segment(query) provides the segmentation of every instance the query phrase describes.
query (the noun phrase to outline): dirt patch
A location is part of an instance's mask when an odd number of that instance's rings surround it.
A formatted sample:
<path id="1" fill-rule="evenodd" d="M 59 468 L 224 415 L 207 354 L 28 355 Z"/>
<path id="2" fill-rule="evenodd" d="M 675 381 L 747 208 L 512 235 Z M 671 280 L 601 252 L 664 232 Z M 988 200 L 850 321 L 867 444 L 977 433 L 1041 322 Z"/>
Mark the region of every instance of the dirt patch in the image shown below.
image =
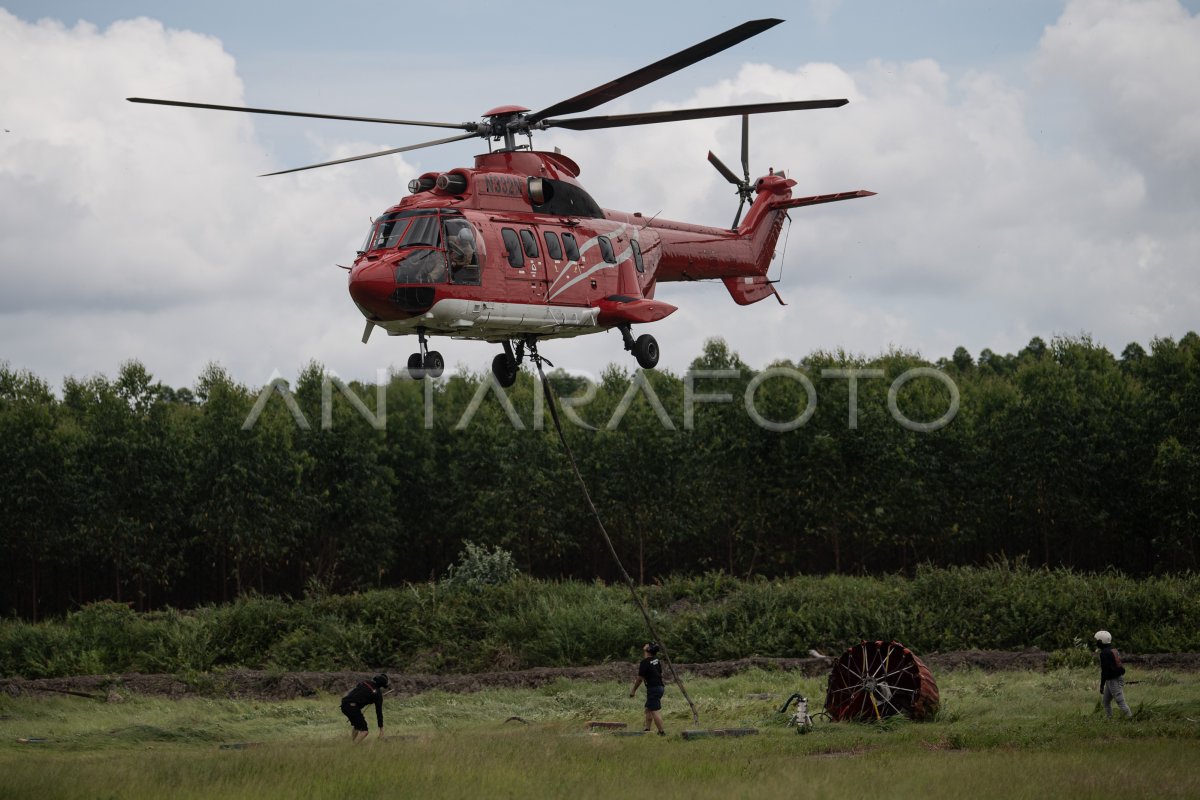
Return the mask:
<path id="1" fill-rule="evenodd" d="M 863 755 L 877 748 L 873 746 L 868 746 L 859 744 L 848 748 L 839 749 L 837 748 L 830 748 L 809 754 L 809 758 L 822 759 L 852 758 Z"/>
<path id="2" fill-rule="evenodd" d="M 967 668 L 976 668 L 986 671 L 1011 671 L 1024 670 L 1041 671 L 1045 669 L 1049 653 L 1036 648 L 1031 648 L 1022 652 L 970 650 L 921 655 L 922 660 L 933 670 L 951 670 Z"/>
<path id="3" fill-rule="evenodd" d="M 18 678 L 0 678 L 0 690 L 12 696 L 31 695 L 80 694 L 99 702 L 117 702 L 131 694 L 173 698 L 194 697 L 219 697 L 274 700 L 342 693 L 371 674 L 358 672 L 272 672 L 256 670 L 232 670 L 187 678 L 172 675 L 131 673 L 122 675 L 86 676 L 30 680 Z M 534 689 L 562 680 L 628 683 L 635 666 L 624 663 L 609 663 L 591 666 L 567 668 L 540 668 L 457 675 L 419 674 L 390 670 L 392 696 L 404 697 L 431 691 L 467 693 L 496 688 Z M 972 650 L 921 656 L 934 672 L 974 667 L 988 671 L 1045 670 L 1048 654 L 1039 650 L 1009 652 Z M 748 658 L 729 661 L 675 665 L 684 677 L 721 678 L 752 669 L 799 673 L 809 678 L 827 675 L 832 661 L 827 658 Z M 1200 672 L 1200 653 L 1174 654 L 1123 655 L 1124 664 L 1141 668 Z"/>
<path id="4" fill-rule="evenodd" d="M 970 650 L 922 655 L 922 660 L 933 670 L 951 670 L 967 668 L 976 668 L 990 672 L 1027 670 L 1032 671 L 1045 671 L 1050 653 L 1035 648 L 1031 648 L 1023 651 L 994 651 Z M 1122 654 L 1122 662 L 1127 666 L 1134 666 L 1141 670 L 1200 671 L 1200 653 Z"/>

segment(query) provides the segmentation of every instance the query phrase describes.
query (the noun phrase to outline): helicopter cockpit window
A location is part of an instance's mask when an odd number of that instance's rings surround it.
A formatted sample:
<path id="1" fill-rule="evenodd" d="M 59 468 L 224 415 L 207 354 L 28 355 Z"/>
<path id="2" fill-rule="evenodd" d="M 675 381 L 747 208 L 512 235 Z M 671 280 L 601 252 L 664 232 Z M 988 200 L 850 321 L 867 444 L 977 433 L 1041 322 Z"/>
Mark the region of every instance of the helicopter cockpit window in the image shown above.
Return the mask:
<path id="1" fill-rule="evenodd" d="M 639 243 L 634 239 L 631 243 L 631 247 L 637 272 L 644 273 L 644 264 Z"/>
<path id="2" fill-rule="evenodd" d="M 396 265 L 395 279 L 397 284 L 421 284 L 442 283 L 446 282 L 447 276 L 446 257 L 442 250 L 434 249 L 416 249 L 406 254 Z"/>
<path id="3" fill-rule="evenodd" d="M 544 231 L 544 238 L 547 252 L 550 258 L 556 261 L 562 260 L 563 254 L 561 246 L 557 234 L 552 231 Z"/>
<path id="4" fill-rule="evenodd" d="M 536 240 L 532 232 L 523 228 L 520 232 L 520 236 L 525 255 L 532 259 L 538 258 L 539 252 Z"/>
<path id="5" fill-rule="evenodd" d="M 450 277 L 453 283 L 475 285 L 480 284 L 480 272 L 475 235 L 470 223 L 462 219 L 450 219 L 445 222 L 444 228 L 451 271 Z"/>
<path id="6" fill-rule="evenodd" d="M 604 262 L 616 263 L 616 257 L 610 240 L 605 236 L 598 236 L 598 242 Z"/>
<path id="7" fill-rule="evenodd" d="M 515 231 L 509 228 L 502 228 L 502 238 L 507 254 L 508 263 L 515 268 L 523 268 L 524 264 L 524 258 L 521 243 Z"/>
<path id="8" fill-rule="evenodd" d="M 441 239 L 441 228 L 436 212 L 420 211 L 403 211 L 386 215 L 377 223 L 370 249 L 391 248 L 411 248 L 395 265 L 395 279 L 398 284 L 420 284 L 443 283 L 447 280 L 448 273 L 445 252 L 440 249 Z"/>
<path id="9" fill-rule="evenodd" d="M 374 231 L 374 237 L 367 250 L 395 247 L 408 224 L 408 219 L 390 215 L 380 221 Z"/>
<path id="10" fill-rule="evenodd" d="M 562 242 L 568 260 L 578 262 L 580 257 L 577 241 L 573 234 L 567 233 L 562 233 Z"/>
<path id="11" fill-rule="evenodd" d="M 437 215 L 428 215 L 414 218 L 406 231 L 400 244 L 404 247 L 425 246 L 435 247 L 439 245 L 439 228 Z"/>
<path id="12" fill-rule="evenodd" d="M 416 212 L 408 211 L 389 214 L 379 220 L 374 228 L 374 235 L 369 244 L 368 250 L 401 246 L 438 246 L 438 233 L 437 216 L 428 212 Z"/>

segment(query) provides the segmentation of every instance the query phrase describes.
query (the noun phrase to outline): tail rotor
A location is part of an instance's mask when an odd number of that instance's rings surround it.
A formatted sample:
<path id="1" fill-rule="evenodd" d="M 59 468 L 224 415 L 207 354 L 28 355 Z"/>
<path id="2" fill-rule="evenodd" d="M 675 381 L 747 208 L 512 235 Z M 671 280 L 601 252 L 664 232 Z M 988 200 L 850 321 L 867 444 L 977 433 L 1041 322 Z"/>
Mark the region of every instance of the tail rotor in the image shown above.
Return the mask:
<path id="1" fill-rule="evenodd" d="M 713 153 L 709 150 L 708 157 L 709 161 L 727 181 L 735 186 L 740 199 L 738 209 L 731 227 L 736 230 L 746 202 L 750 200 L 753 194 L 753 190 L 749 178 L 748 147 L 748 137 L 749 115 L 743 113 L 742 118 L 741 149 L 741 164 L 743 168 L 743 175 L 741 179 L 731 170 Z"/>

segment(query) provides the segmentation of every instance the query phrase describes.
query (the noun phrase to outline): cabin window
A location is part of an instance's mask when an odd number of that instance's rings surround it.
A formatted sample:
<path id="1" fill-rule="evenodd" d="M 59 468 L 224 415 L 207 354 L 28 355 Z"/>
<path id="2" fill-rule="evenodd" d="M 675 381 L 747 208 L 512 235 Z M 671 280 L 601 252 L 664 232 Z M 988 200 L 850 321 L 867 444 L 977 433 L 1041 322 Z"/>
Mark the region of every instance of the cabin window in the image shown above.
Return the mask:
<path id="1" fill-rule="evenodd" d="M 576 239 L 573 234 L 567 233 L 562 233 L 562 243 L 568 260 L 577 262 L 581 259 Z"/>
<path id="2" fill-rule="evenodd" d="M 522 229 L 520 232 L 520 237 L 523 247 L 525 255 L 532 259 L 538 258 L 539 252 L 535 236 L 530 230 Z"/>
<path id="3" fill-rule="evenodd" d="M 515 268 L 524 268 L 524 258 L 520 240 L 514 230 L 509 228 L 504 228 L 502 231 L 502 238 L 506 251 L 509 265 Z"/>
<path id="4" fill-rule="evenodd" d="M 644 273 L 644 265 L 639 243 L 634 239 L 631 243 L 631 247 L 637 272 Z"/>
<path id="5" fill-rule="evenodd" d="M 552 231 L 545 231 L 543 235 L 545 242 L 548 256 L 554 260 L 562 260 L 563 254 L 562 249 L 557 234 Z"/>
<path id="6" fill-rule="evenodd" d="M 604 261 L 611 263 L 616 263 L 616 258 L 612 244 L 608 237 L 604 236 L 598 236 L 598 244 Z"/>

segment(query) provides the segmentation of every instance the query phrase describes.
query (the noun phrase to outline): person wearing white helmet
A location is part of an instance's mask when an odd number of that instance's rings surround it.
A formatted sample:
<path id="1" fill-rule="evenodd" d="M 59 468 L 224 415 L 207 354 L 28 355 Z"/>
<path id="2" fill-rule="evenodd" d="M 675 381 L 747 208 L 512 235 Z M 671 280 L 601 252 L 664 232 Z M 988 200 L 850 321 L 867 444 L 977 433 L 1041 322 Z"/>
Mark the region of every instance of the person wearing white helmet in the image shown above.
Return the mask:
<path id="1" fill-rule="evenodd" d="M 1132 714 L 1125 700 L 1123 693 L 1125 669 L 1122 664 L 1118 651 L 1112 645 L 1112 634 L 1105 630 L 1101 630 L 1094 633 L 1094 638 L 1099 644 L 1099 655 L 1101 670 L 1100 690 L 1104 709 L 1108 718 L 1112 719 L 1112 709 L 1111 704 L 1115 700 L 1119 708 L 1127 718 L 1132 718 Z"/>

